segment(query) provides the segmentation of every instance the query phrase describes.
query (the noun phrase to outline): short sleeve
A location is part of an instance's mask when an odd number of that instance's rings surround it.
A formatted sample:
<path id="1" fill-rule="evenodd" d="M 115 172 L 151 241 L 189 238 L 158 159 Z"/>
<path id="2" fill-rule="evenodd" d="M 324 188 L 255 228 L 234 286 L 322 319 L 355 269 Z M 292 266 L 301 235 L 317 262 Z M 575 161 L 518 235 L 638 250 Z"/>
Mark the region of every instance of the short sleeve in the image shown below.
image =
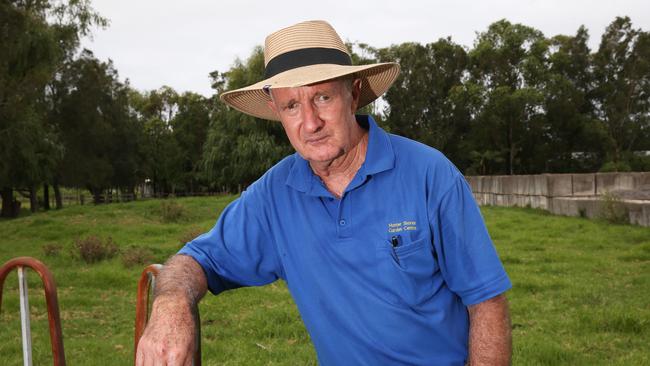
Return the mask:
<path id="1" fill-rule="evenodd" d="M 232 202 L 222 213 L 215 226 L 208 232 L 187 243 L 178 253 L 190 256 L 196 260 L 202 267 L 207 277 L 209 290 L 215 294 L 231 289 L 246 286 L 258 286 L 270 283 L 280 278 L 281 269 L 276 250 L 263 207 L 263 200 L 256 192 L 245 191 L 240 198 Z"/>
<path id="2" fill-rule="evenodd" d="M 506 291 L 512 286 L 489 235 L 482 216 L 469 187 L 462 175 L 457 174 L 451 187 L 434 204 L 430 225 L 434 236 L 434 245 L 443 277 L 451 291 L 457 294 L 466 306 L 472 305 L 485 301 Z"/>

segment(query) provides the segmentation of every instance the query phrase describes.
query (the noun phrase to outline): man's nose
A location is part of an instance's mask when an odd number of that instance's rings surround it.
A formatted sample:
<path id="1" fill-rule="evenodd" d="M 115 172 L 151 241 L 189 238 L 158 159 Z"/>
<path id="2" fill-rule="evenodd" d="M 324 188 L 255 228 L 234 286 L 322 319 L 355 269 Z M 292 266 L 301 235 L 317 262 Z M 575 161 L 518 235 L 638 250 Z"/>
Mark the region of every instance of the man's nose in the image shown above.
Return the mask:
<path id="1" fill-rule="evenodd" d="M 311 103 L 305 103 L 303 110 L 303 123 L 305 130 L 305 132 L 312 133 L 318 132 L 323 126 L 324 124 L 323 120 L 320 117 L 319 110 Z"/>

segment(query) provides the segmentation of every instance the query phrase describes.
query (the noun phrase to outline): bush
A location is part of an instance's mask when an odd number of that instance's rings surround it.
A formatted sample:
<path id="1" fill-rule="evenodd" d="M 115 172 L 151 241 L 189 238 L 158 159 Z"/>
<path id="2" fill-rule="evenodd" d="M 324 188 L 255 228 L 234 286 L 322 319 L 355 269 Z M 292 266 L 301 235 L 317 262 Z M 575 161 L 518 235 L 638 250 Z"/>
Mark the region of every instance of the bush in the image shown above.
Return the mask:
<path id="1" fill-rule="evenodd" d="M 185 214 L 185 210 L 184 206 L 174 201 L 162 201 L 160 207 L 160 214 L 162 221 L 167 222 L 176 222 L 180 220 Z"/>
<path id="2" fill-rule="evenodd" d="M 93 263 L 112 258 L 117 254 L 119 250 L 117 246 L 110 237 L 103 241 L 103 240 L 96 236 L 87 236 L 89 237 L 76 239 L 73 245 L 74 250 L 76 250 L 78 257 L 87 263 Z"/>
<path id="3" fill-rule="evenodd" d="M 608 192 L 601 196 L 600 208 L 599 215 L 600 218 L 608 222 L 616 224 L 624 224 L 629 223 L 629 220 L 627 208 L 625 206 L 617 196 Z"/>
<path id="4" fill-rule="evenodd" d="M 632 171 L 636 171 L 645 172 L 650 171 L 650 156 L 641 156 L 633 155 L 630 160 L 630 164 Z"/>
<path id="5" fill-rule="evenodd" d="M 136 266 L 136 265 L 141 266 L 152 264 L 154 261 L 154 255 L 152 251 L 148 248 L 136 247 L 132 247 L 122 251 L 121 256 L 122 262 L 125 267 L 130 268 Z"/>
<path id="6" fill-rule="evenodd" d="M 205 232 L 204 230 L 197 228 L 191 228 L 186 232 L 179 237 L 179 241 L 181 245 L 185 245 L 186 243 L 191 241 L 197 237 Z"/>
<path id="7" fill-rule="evenodd" d="M 599 172 L 628 172 L 632 170 L 630 166 L 631 165 L 624 161 L 615 162 L 613 161 L 609 161 L 605 163 L 604 163 L 599 170 Z"/>
<path id="8" fill-rule="evenodd" d="M 54 257 L 58 256 L 62 248 L 62 246 L 58 244 L 54 243 L 49 243 L 51 244 L 45 244 L 42 248 L 44 255 L 48 257 Z"/>

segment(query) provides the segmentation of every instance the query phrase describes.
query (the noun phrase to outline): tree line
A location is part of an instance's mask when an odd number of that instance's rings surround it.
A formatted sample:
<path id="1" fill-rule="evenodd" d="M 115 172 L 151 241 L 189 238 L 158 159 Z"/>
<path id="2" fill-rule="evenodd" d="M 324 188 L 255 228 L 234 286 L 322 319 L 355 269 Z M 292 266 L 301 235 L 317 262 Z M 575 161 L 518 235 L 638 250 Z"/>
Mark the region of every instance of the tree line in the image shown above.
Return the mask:
<path id="1" fill-rule="evenodd" d="M 155 193 L 235 191 L 250 184 L 292 149 L 279 123 L 250 118 L 225 106 L 217 97 L 221 92 L 254 83 L 263 78 L 263 50 L 257 46 L 246 60 L 236 60 L 229 70 L 209 74 L 215 94 L 209 98 L 192 92 L 179 93 L 167 86 L 141 93 L 122 80 L 111 61 L 99 61 L 89 50 L 79 50 L 79 40 L 91 27 L 108 23 L 86 1 L 2 1 L 0 7 L 0 187 L 3 217 L 17 215 L 16 196 L 27 196 L 34 211 L 40 199 L 49 208 L 49 190 L 53 190 L 57 207 L 61 207 L 61 187 L 88 189 L 97 201 L 106 190 L 132 193 L 146 181 Z M 500 20 L 478 35 L 472 48 L 465 48 L 449 38 L 426 44 L 408 42 L 379 49 L 365 44 L 350 44 L 354 64 L 397 61 L 403 69 L 394 86 L 381 99 L 365 109 L 388 131 L 403 135 L 440 149 L 466 174 L 518 174 L 608 171 L 650 170 L 650 158 L 643 153 L 650 150 L 650 34 L 634 27 L 628 17 L 618 17 L 606 28 L 597 51 L 588 49 L 588 31 L 582 26 L 573 36 L 561 35 L 548 38 L 535 28 Z"/>

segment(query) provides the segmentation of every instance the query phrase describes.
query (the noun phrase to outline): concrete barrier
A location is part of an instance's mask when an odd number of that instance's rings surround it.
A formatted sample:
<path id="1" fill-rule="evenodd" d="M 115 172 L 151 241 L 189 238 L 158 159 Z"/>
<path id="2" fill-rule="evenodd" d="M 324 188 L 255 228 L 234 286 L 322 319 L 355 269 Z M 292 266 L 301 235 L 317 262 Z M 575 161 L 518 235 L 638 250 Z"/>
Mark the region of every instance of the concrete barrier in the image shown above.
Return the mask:
<path id="1" fill-rule="evenodd" d="M 572 174 L 572 196 L 579 196 L 583 197 L 596 196 L 596 176 L 593 174 Z"/>
<path id="2" fill-rule="evenodd" d="M 466 178 L 478 203 L 482 205 L 511 206 L 539 208 L 546 210 L 554 214 L 572 216 L 582 216 L 592 218 L 599 217 L 603 201 L 602 196 L 608 194 L 623 197 L 620 201 L 622 206 L 627 211 L 630 223 L 643 226 L 650 226 L 650 172 L 636 172 L 632 173 L 554 174 L 499 176 L 467 176 Z M 637 190 L 643 194 L 635 193 Z"/>

